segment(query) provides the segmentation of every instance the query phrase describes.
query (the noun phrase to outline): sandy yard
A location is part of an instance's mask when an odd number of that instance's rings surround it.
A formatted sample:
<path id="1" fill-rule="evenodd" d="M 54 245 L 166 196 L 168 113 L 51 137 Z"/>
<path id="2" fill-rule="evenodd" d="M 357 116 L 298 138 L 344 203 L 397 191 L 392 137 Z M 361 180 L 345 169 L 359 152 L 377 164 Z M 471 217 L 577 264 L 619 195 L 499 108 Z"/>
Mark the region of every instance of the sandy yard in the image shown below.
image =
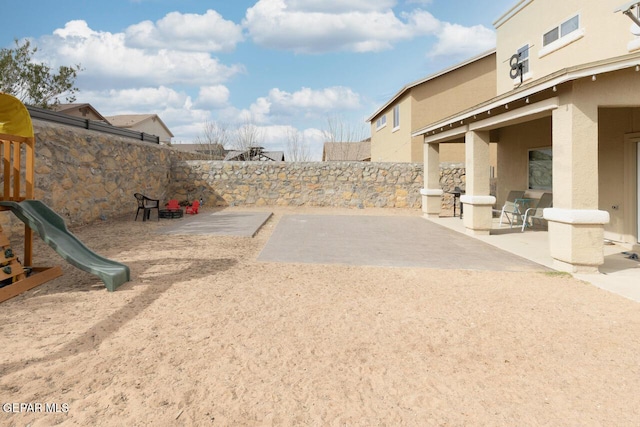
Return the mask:
<path id="1" fill-rule="evenodd" d="M 277 209 L 255 238 L 160 235 L 155 231 L 168 221 L 134 222 L 132 216 L 72 230 L 95 252 L 130 265 L 133 280 L 110 294 L 98 279 L 69 265 L 36 237 L 34 255 L 41 265 L 62 265 L 65 275 L 0 305 L 0 426 L 82 425 L 227 426 L 636 426 L 640 425 L 640 305 L 562 274 L 393 268 L 331 265 L 264 263 L 255 261 L 281 217 L 288 213 L 336 213 L 333 209 Z M 60 413 L 11 413 L 10 403 L 59 403 Z M 341 210 L 354 215 L 420 215 L 416 211 Z"/>

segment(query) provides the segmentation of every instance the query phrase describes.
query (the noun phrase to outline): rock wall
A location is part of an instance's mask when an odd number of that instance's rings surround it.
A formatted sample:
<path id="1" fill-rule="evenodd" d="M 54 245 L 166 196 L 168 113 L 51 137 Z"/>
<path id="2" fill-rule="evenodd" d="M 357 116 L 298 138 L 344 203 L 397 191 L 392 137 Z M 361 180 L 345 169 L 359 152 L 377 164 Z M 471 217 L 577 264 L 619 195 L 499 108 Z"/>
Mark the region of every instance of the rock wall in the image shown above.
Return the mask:
<path id="1" fill-rule="evenodd" d="M 133 194 L 139 192 L 164 200 L 169 185 L 171 165 L 177 161 L 203 157 L 199 155 L 179 151 L 175 149 L 108 134 L 41 121 L 34 119 L 33 123 L 36 140 L 35 181 L 35 198 L 41 200 L 63 217 L 68 225 L 77 225 L 126 214 L 135 214 L 137 204 Z M 22 223 L 10 213 L 3 213 L 0 217 L 0 223 L 6 231 L 19 230 Z"/>
<path id="2" fill-rule="evenodd" d="M 420 190 L 423 186 L 423 165 L 414 163 L 326 162 L 291 163 L 283 162 L 228 162 L 204 160 L 203 155 L 180 151 L 170 147 L 151 144 L 128 138 L 34 120 L 34 129 L 36 137 L 36 183 L 35 198 L 41 200 L 62 216 L 68 225 L 73 226 L 124 215 L 134 216 L 137 205 L 132 194 L 139 192 L 160 199 L 163 204 L 169 199 L 192 200 L 202 197 L 207 206 L 269 205 L 274 206 L 311 206 L 409 208 L 419 209 L 421 205 Z M 452 196 L 445 193 L 457 186 L 464 188 L 464 164 L 443 164 L 441 168 L 441 184 L 444 191 L 443 210 L 452 209 Z M 22 223 L 10 213 L 0 213 L 0 225 L 8 232 L 22 229 Z"/>
<path id="3" fill-rule="evenodd" d="M 412 163 L 328 162 L 289 163 L 285 162 L 232 162 L 210 161 L 187 161 L 174 164 L 170 191 L 177 199 L 198 198 L 202 197 L 206 205 L 227 206 L 247 205 L 264 206 L 319 206 L 352 207 L 421 208 L 420 190 L 423 185 L 423 165 Z"/>
<path id="4" fill-rule="evenodd" d="M 440 163 L 440 185 L 444 192 L 442 200 L 442 209 L 448 211 L 453 209 L 454 198 L 453 194 L 448 194 L 458 187 L 463 190 L 466 188 L 466 171 L 464 163 Z"/>

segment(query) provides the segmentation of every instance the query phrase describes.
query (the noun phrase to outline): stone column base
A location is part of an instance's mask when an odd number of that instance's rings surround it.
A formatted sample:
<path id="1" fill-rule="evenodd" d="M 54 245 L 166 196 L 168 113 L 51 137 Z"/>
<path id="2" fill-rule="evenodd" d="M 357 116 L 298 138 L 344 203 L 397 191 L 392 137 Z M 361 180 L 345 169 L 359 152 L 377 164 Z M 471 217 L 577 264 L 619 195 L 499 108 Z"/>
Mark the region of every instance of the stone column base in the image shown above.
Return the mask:
<path id="1" fill-rule="evenodd" d="M 464 212 L 463 219 L 467 234 L 472 235 L 489 235 L 492 227 L 492 208 L 496 201 L 496 198 L 492 196 L 483 196 L 461 195 L 460 200 L 464 205 Z"/>
<path id="2" fill-rule="evenodd" d="M 438 218 L 441 212 L 443 189 L 421 189 L 420 192 L 422 196 L 422 207 L 423 215 L 428 218 Z"/>
<path id="3" fill-rule="evenodd" d="M 598 266 L 604 263 L 604 224 L 609 223 L 609 212 L 597 210 L 579 210 L 552 208 L 546 208 L 544 212 L 544 217 L 548 222 L 548 227 L 550 254 L 554 260 L 554 264 L 557 269 L 574 273 L 598 273 Z"/>

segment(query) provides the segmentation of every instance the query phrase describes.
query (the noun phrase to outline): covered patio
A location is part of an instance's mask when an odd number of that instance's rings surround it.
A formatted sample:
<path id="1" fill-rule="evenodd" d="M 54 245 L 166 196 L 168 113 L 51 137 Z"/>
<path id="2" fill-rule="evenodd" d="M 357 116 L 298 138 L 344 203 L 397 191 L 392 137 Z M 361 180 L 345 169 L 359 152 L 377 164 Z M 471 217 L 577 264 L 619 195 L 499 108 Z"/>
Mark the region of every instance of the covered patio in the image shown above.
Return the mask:
<path id="1" fill-rule="evenodd" d="M 439 182 L 439 149 L 441 143 L 464 142 L 466 159 L 466 194 L 461 197 L 465 213 L 463 221 L 453 220 L 463 225 L 465 234 L 486 238 L 489 243 L 498 240 L 503 234 L 493 216 L 493 210 L 502 206 L 509 191 L 553 192 L 553 207 L 544 210 L 544 218 L 549 225 L 543 243 L 552 268 L 578 274 L 607 272 L 605 242 L 615 243 L 626 251 L 639 250 L 638 165 L 640 134 L 640 55 L 634 54 L 561 70 L 414 133 L 424 137 L 425 183 L 422 193 L 424 216 L 439 222 L 442 191 Z M 543 152 L 550 154 L 549 188 L 532 183 L 535 179 L 531 152 Z M 497 161 L 495 191 L 491 190 L 489 147 L 490 142 L 497 142 Z M 527 240 L 537 233 L 526 231 L 521 238 Z"/>
<path id="2" fill-rule="evenodd" d="M 629 259 L 627 254 L 629 250 L 627 246 L 607 241 L 607 244 L 603 245 L 603 263 L 599 267 L 600 274 L 580 273 L 573 276 L 600 288 L 622 296 L 640 303 L 640 262 Z M 523 233 L 516 227 L 510 228 L 508 223 L 499 226 L 499 218 L 493 218 L 491 235 L 476 235 L 475 238 L 503 250 L 550 268 L 555 268 L 554 261 L 549 250 L 549 234 L 546 229 L 538 227 Z M 435 218 L 428 218 L 428 220 L 442 226 L 461 233 L 466 233 L 464 223 L 459 217 L 444 216 Z M 496 262 L 501 262 L 498 258 Z"/>

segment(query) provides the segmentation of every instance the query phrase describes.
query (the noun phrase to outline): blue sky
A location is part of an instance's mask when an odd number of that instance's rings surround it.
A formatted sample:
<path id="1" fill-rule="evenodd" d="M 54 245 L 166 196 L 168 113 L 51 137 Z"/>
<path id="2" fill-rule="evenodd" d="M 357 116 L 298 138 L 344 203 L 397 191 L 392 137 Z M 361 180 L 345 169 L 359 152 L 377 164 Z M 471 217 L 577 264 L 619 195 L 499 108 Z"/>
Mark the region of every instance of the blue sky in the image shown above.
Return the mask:
<path id="1" fill-rule="evenodd" d="M 316 161 L 320 159 L 328 118 L 333 117 L 368 136 L 366 118 L 405 85 L 494 47 L 495 41 L 493 22 L 514 4 L 515 0 L 472 1 L 468 0 L 172 0 L 58 0 L 10 1 L 3 8 L 5 18 L 0 33 L 0 46 L 12 48 L 14 39 L 29 39 L 39 50 L 37 59 L 53 66 L 79 64 L 84 68 L 77 81 L 77 101 L 90 103 L 105 116 L 135 113 L 157 113 L 175 135 L 174 142 L 190 143 L 202 133 L 206 122 L 223 124 L 230 129 L 248 121 L 259 126 L 264 147 L 286 151 L 286 140 L 295 130 Z"/>

